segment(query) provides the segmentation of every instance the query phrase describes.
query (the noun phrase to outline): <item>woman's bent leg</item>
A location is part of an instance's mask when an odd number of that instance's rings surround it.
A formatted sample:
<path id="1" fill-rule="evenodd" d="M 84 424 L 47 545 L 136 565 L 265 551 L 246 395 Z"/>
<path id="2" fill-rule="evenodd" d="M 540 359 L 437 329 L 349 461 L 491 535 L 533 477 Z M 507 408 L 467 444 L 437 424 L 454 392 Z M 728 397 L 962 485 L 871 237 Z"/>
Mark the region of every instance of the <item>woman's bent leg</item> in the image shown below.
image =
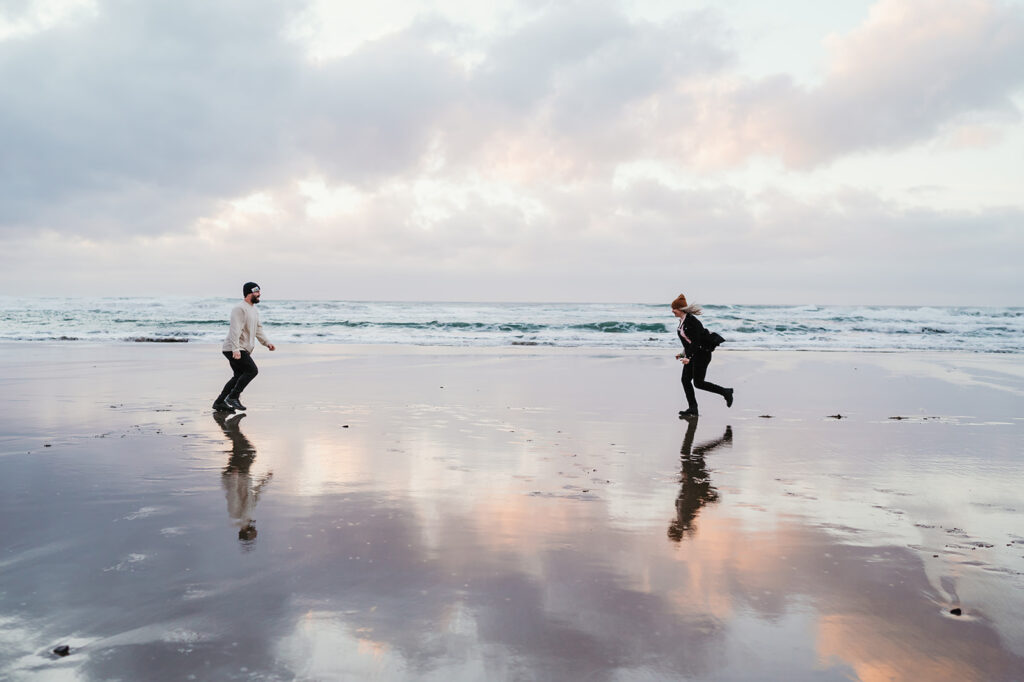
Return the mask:
<path id="1" fill-rule="evenodd" d="M 725 397 L 728 392 L 727 389 L 705 380 L 706 372 L 711 360 L 711 353 L 701 353 L 695 355 L 687 367 L 693 367 L 693 384 L 696 388 L 718 394 Z"/>

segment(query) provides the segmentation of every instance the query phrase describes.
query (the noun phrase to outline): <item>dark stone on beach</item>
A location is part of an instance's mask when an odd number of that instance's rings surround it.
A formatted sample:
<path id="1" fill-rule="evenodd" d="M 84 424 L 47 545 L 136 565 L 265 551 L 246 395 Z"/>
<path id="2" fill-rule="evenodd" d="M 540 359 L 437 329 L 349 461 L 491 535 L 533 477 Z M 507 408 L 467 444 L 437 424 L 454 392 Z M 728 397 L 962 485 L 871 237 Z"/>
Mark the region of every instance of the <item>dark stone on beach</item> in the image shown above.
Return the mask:
<path id="1" fill-rule="evenodd" d="M 70 647 L 67 645 L 61 645 L 53 649 L 53 653 L 60 657 L 66 656 L 70 654 Z"/>
<path id="2" fill-rule="evenodd" d="M 349 425 L 347 424 L 344 425 L 343 424 L 341 428 L 345 428 L 345 429 L 349 428 Z"/>
<path id="3" fill-rule="evenodd" d="M 901 420 L 908 419 L 908 417 L 900 416 L 890 416 L 889 419 L 892 420 Z"/>
<path id="4" fill-rule="evenodd" d="M 760 415 L 759 418 L 769 419 L 774 417 L 772 415 L 764 414 L 765 415 Z"/>
<path id="5" fill-rule="evenodd" d="M 52 447 L 52 445 L 48 443 L 47 443 L 43 446 L 47 448 Z"/>
<path id="6" fill-rule="evenodd" d="M 953 615 L 958 616 L 962 615 L 962 609 L 958 607 L 950 610 L 950 613 Z"/>
<path id="7" fill-rule="evenodd" d="M 844 416 L 838 413 L 834 415 L 828 415 L 828 418 L 839 419 L 845 418 L 844 417 Z"/>

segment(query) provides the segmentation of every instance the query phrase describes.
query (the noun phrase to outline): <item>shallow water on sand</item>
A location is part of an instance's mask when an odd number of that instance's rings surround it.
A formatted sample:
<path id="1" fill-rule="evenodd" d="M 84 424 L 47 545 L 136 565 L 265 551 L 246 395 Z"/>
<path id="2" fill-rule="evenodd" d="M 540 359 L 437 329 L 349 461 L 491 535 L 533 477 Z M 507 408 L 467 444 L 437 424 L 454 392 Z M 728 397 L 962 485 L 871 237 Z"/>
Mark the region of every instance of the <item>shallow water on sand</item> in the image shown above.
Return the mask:
<path id="1" fill-rule="evenodd" d="M 700 420 L 678 421 L 677 366 L 650 355 L 313 351 L 259 356 L 262 372 L 246 395 L 250 414 L 228 417 L 203 410 L 227 363 L 193 349 L 85 349 L 76 355 L 38 348 L 1 358 L 5 399 L 0 435 L 0 678 L 21 679 L 930 679 L 1024 679 L 1024 542 L 1020 491 L 1021 380 L 996 363 L 949 377 L 893 367 L 891 359 L 722 355 L 708 377 L 738 387 L 734 409 L 702 395 Z M 50 653 L 60 643 L 72 647 L 66 658 Z"/>

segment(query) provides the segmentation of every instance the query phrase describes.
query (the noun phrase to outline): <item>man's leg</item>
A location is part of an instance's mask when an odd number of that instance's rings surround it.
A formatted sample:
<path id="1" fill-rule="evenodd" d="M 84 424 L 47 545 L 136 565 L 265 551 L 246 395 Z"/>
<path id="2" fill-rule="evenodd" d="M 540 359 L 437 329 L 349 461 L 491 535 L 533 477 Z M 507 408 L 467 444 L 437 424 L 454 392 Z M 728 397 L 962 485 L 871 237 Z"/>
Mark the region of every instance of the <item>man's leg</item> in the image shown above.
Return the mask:
<path id="1" fill-rule="evenodd" d="M 231 378 L 225 384 L 220 393 L 213 403 L 213 409 L 221 411 L 228 411 L 234 409 L 226 404 L 225 400 L 231 392 L 241 374 L 241 369 L 234 360 L 230 351 L 224 351 L 223 354 L 229 362 L 233 373 Z"/>
<path id="2" fill-rule="evenodd" d="M 232 368 L 236 374 L 233 385 L 225 401 L 228 405 L 236 409 L 246 409 L 239 401 L 240 395 L 246 387 L 258 374 L 258 369 L 250 354 L 246 351 L 241 351 L 241 359 L 235 360 L 232 356 L 231 361 Z"/>

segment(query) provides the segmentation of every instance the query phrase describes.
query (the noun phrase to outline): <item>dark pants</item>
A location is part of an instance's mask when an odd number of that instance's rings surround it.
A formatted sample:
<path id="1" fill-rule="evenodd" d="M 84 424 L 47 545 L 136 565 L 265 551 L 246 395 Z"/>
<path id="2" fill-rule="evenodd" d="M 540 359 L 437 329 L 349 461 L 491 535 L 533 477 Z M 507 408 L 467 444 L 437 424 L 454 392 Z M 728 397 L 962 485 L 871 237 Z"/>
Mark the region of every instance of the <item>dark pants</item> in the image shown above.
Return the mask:
<path id="1" fill-rule="evenodd" d="M 681 380 L 688 405 L 688 409 L 697 410 L 698 405 L 695 396 L 694 387 L 703 390 L 719 394 L 724 397 L 728 390 L 705 380 L 707 370 L 712 358 L 712 353 L 703 351 L 695 351 L 690 358 L 690 362 L 683 367 Z"/>
<path id="2" fill-rule="evenodd" d="M 242 350 L 240 359 L 235 359 L 230 351 L 224 351 L 223 354 L 229 361 L 233 374 L 232 378 L 228 380 L 217 400 L 221 401 L 229 396 L 237 398 L 258 373 L 258 369 L 249 352 Z"/>

